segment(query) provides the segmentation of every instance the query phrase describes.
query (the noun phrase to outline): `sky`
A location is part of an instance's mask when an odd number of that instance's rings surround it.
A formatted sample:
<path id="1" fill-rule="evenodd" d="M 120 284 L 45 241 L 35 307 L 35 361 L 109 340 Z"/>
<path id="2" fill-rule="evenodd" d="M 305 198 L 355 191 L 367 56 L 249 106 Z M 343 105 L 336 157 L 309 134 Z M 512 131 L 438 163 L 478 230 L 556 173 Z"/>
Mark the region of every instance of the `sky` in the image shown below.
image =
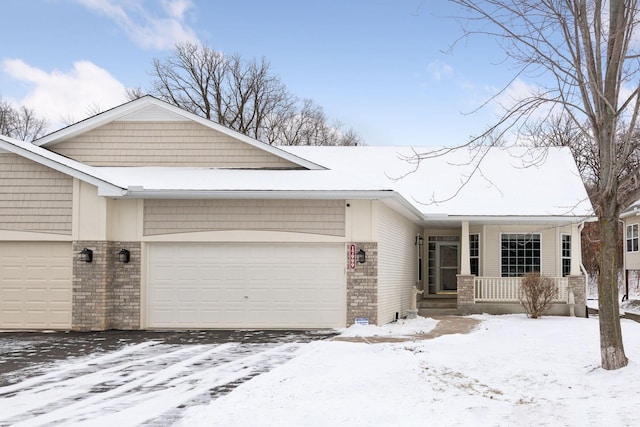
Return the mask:
<path id="1" fill-rule="evenodd" d="M 328 117 L 356 131 L 368 145 L 457 145 L 482 132 L 495 120 L 498 111 L 494 106 L 472 113 L 487 99 L 511 80 L 515 72 L 503 62 L 504 55 L 494 40 L 474 38 L 451 47 L 463 34 L 458 20 L 451 17 L 462 14 L 455 6 L 443 0 L 49 0 L 3 0 L 0 33 L 3 43 L 0 52 L 0 96 L 16 105 L 25 105 L 49 121 L 49 131 L 125 102 L 125 88 L 150 88 L 152 59 L 168 57 L 177 42 L 201 42 L 227 54 L 237 53 L 248 59 L 265 57 L 273 71 L 295 96 L 312 99 L 323 108 Z"/>

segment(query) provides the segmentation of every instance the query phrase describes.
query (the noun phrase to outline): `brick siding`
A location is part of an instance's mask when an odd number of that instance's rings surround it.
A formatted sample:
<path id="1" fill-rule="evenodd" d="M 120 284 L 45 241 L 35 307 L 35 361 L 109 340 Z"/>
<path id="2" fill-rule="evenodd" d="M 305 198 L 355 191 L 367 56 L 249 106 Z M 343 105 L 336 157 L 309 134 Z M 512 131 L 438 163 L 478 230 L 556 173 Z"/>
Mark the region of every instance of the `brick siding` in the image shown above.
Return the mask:
<path id="1" fill-rule="evenodd" d="M 457 302 L 458 306 L 463 305 L 469 305 L 475 303 L 474 292 L 474 275 L 457 275 Z"/>
<path id="2" fill-rule="evenodd" d="M 140 273 L 141 269 L 140 248 L 140 242 L 75 241 L 73 245 L 74 258 L 73 263 L 72 320 L 72 330 L 85 331 L 116 329 L 140 329 Z M 128 249 L 131 253 L 131 261 L 126 264 L 119 261 L 117 254 L 122 247 Z M 79 254 L 85 247 L 93 251 L 93 260 L 89 263 L 81 261 Z"/>
<path id="3" fill-rule="evenodd" d="M 370 324 L 377 324 L 378 300 L 378 265 L 377 242 L 365 242 L 363 243 L 355 243 L 357 250 L 362 249 L 366 252 L 366 262 L 363 264 L 356 263 L 355 269 L 349 269 L 347 273 L 347 326 L 353 324 L 356 318 L 368 318 Z M 346 256 L 349 257 L 348 250 Z"/>

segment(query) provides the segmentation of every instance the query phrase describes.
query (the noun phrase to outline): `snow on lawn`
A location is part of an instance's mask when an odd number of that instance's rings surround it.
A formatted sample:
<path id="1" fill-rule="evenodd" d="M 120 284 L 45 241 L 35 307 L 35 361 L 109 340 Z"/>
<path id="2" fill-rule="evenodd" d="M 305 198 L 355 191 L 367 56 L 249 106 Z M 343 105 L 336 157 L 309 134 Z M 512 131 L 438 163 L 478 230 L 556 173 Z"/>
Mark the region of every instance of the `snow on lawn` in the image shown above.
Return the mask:
<path id="1" fill-rule="evenodd" d="M 437 325 L 438 321 L 434 319 L 419 317 L 418 318 L 409 320 L 401 319 L 398 322 L 380 326 L 355 324 L 339 331 L 343 337 L 372 337 L 376 336 L 383 337 L 407 337 L 412 335 L 428 333 Z"/>
<path id="2" fill-rule="evenodd" d="M 640 324 L 622 319 L 625 349 L 630 362 L 628 367 L 613 372 L 599 369 L 600 356 L 598 319 L 550 317 L 534 320 L 521 315 L 491 316 L 474 316 L 483 321 L 474 332 L 464 335 L 448 335 L 431 340 L 376 344 L 329 341 L 314 342 L 301 348 L 293 359 L 271 371 L 255 378 L 207 405 L 190 407 L 181 422 L 183 426 L 206 425 L 249 426 L 315 426 L 338 425 L 361 426 L 392 426 L 406 424 L 448 426 L 490 425 L 547 426 L 625 426 L 640 425 Z M 354 333 L 350 327 L 345 334 Z"/>

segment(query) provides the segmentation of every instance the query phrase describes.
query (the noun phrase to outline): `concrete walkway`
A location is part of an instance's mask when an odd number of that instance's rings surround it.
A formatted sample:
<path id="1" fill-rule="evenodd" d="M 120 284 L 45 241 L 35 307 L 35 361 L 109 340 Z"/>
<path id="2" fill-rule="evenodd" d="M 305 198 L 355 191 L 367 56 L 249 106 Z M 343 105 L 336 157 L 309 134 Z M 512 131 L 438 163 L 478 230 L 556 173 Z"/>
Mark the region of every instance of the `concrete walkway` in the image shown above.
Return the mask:
<path id="1" fill-rule="evenodd" d="M 358 337 L 342 337 L 338 336 L 331 338 L 331 340 L 347 342 L 365 343 L 369 344 L 401 342 L 432 339 L 445 335 L 454 334 L 464 334 L 469 333 L 475 329 L 481 322 L 480 320 L 467 317 L 455 316 L 432 316 L 431 318 L 439 321 L 435 328 L 428 333 L 405 336 L 390 337 L 384 336 Z"/>

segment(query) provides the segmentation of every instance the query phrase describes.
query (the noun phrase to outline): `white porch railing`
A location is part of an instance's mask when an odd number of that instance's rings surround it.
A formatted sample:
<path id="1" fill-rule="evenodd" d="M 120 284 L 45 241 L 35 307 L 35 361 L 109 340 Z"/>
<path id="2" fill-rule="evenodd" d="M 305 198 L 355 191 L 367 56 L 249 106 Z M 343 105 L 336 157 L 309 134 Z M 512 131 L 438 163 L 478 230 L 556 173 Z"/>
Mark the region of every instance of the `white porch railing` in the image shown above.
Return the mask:
<path id="1" fill-rule="evenodd" d="M 474 298 L 475 302 L 519 302 L 519 293 L 521 278 L 517 277 L 474 277 Z M 568 279 L 565 277 L 555 277 L 551 278 L 558 290 L 558 295 L 554 302 L 566 303 L 568 295 Z"/>

